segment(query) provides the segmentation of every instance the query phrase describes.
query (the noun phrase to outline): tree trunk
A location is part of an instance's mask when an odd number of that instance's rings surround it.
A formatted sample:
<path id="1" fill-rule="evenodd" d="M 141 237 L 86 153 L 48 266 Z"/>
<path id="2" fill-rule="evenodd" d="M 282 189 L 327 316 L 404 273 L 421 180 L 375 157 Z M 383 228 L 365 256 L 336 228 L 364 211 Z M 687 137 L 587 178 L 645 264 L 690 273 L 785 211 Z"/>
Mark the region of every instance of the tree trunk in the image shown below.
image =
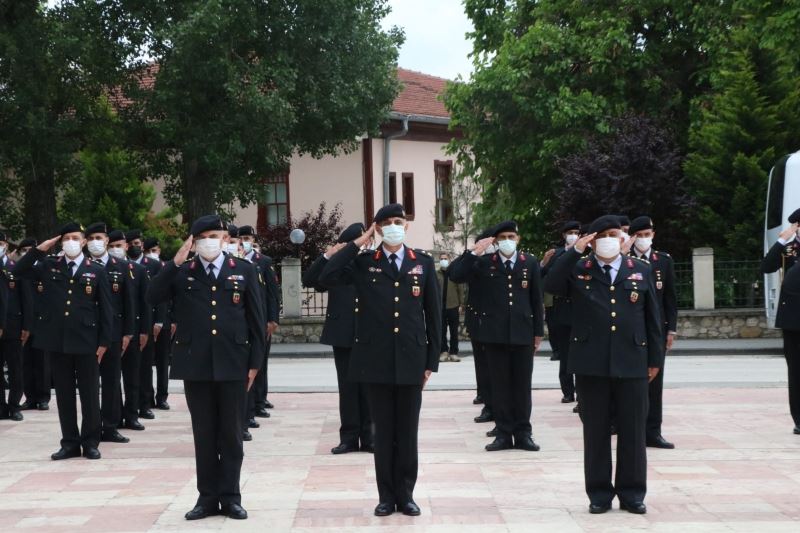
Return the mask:
<path id="1" fill-rule="evenodd" d="M 207 169 L 196 159 L 189 159 L 184 163 L 183 184 L 182 190 L 184 201 L 184 222 L 189 225 L 200 216 L 217 213 L 214 197 L 214 186 L 213 181 Z"/>
<path id="2" fill-rule="evenodd" d="M 54 171 L 50 169 L 40 169 L 40 171 L 26 177 L 25 182 L 24 218 L 26 231 L 26 235 L 37 238 L 40 242 L 53 237 L 58 229 L 58 224 L 56 210 L 56 201 L 54 181 Z"/>

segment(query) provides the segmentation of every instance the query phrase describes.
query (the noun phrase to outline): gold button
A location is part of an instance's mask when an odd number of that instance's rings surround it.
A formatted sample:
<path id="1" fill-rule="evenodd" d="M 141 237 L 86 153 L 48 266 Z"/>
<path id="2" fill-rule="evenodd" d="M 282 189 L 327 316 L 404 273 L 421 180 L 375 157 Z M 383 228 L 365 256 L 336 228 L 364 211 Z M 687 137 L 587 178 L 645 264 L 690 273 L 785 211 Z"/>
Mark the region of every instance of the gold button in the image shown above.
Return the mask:
<path id="1" fill-rule="evenodd" d="M 611 331 L 614 332 L 612 331 L 616 331 L 616 326 L 614 325 L 611 326 Z"/>
<path id="2" fill-rule="evenodd" d="M 612 312 L 611 315 L 612 317 L 616 317 L 617 313 L 616 312 Z"/>
<path id="3" fill-rule="evenodd" d="M 578 341 L 578 338 L 576 337 L 573 338 L 574 341 Z"/>
<path id="4" fill-rule="evenodd" d="M 613 291 L 615 290 L 615 288 L 612 284 L 612 286 L 610 286 L 610 290 Z"/>
<path id="5" fill-rule="evenodd" d="M 357 313 L 358 311 L 359 313 L 359 308 L 356 307 L 354 311 Z"/>
<path id="6" fill-rule="evenodd" d="M 510 306 L 514 304 L 513 303 L 512 301 L 509 301 L 509 304 Z"/>
<path id="7" fill-rule="evenodd" d="M 509 295 L 509 297 L 513 297 L 513 293 L 510 292 Z"/>
<path id="8" fill-rule="evenodd" d="M 394 333 L 398 333 L 399 332 L 399 328 L 394 328 Z"/>
<path id="9" fill-rule="evenodd" d="M 213 286 L 211 287 L 212 291 L 216 291 L 217 287 L 215 286 Z"/>
<path id="10" fill-rule="evenodd" d="M 212 306 L 216 306 L 217 305 L 216 301 L 212 300 L 211 302 Z"/>
<path id="11" fill-rule="evenodd" d="M 510 285 L 509 283 L 508 288 L 512 288 L 513 287 L 511 283 Z"/>
<path id="12" fill-rule="evenodd" d="M 399 312 L 395 312 L 394 315 L 395 317 L 399 317 Z"/>
<path id="13" fill-rule="evenodd" d="M 69 316 L 69 312 L 67 311 L 63 314 L 65 314 L 65 316 Z"/>
<path id="14" fill-rule="evenodd" d="M 216 335 L 217 334 L 217 330 L 215 329 L 212 330 L 212 335 Z"/>
<path id="15" fill-rule="evenodd" d="M 358 303 L 359 301 L 359 299 L 357 298 L 355 298 L 355 302 Z"/>
<path id="16" fill-rule="evenodd" d="M 399 287 L 399 282 L 395 282 L 394 285 L 395 287 Z"/>
<path id="17" fill-rule="evenodd" d="M 70 299 L 69 301 L 68 299 L 66 302 L 66 305 L 70 305 L 71 303 Z"/>
<path id="18" fill-rule="evenodd" d="M 74 280 L 70 279 L 70 284 L 73 284 L 74 282 Z"/>
<path id="19" fill-rule="evenodd" d="M 511 274 L 510 276 L 509 274 L 508 279 L 511 280 L 512 278 Z"/>
<path id="20" fill-rule="evenodd" d="M 399 297 L 395 297 L 394 300 L 395 302 L 399 302 Z"/>
<path id="21" fill-rule="evenodd" d="M 615 304 L 616 302 L 616 300 L 615 299 L 611 299 L 611 304 Z"/>
<path id="22" fill-rule="evenodd" d="M 211 319 L 214 320 L 216 320 L 216 315 L 211 315 Z"/>
<path id="23" fill-rule="evenodd" d="M 590 289 L 590 286 L 588 285 L 585 286 L 586 289 Z"/>
<path id="24" fill-rule="evenodd" d="M 70 288 L 68 291 L 68 294 L 72 294 L 72 290 Z"/>

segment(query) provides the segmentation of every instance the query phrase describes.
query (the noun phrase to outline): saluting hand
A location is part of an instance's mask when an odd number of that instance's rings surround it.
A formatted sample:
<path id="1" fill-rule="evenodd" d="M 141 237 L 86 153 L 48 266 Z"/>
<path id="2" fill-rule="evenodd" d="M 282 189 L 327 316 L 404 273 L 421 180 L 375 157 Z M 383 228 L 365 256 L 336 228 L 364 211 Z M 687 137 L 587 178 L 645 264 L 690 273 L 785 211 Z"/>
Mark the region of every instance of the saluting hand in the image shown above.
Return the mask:
<path id="1" fill-rule="evenodd" d="M 357 247 L 361 248 L 370 241 L 375 233 L 376 229 L 376 223 L 372 222 L 374 223 L 358 238 L 353 241 Z"/>
<path id="2" fill-rule="evenodd" d="M 648 368 L 648 382 L 652 382 L 657 376 L 659 372 L 660 369 L 657 367 L 650 367 L 652 368 Z"/>
<path id="3" fill-rule="evenodd" d="M 178 266 L 182 265 L 186 260 L 193 244 L 193 237 L 191 234 L 184 242 L 183 244 L 175 255 L 173 259 L 177 267 Z"/>
<path id="4" fill-rule="evenodd" d="M 103 346 L 99 346 L 97 349 L 96 353 L 98 364 L 102 361 L 104 355 L 107 350 L 107 347 Z"/>
<path id="5" fill-rule="evenodd" d="M 791 240 L 794 237 L 796 237 L 799 225 L 797 223 L 793 223 L 786 229 L 782 231 L 779 235 L 780 238 L 787 241 Z"/>
<path id="6" fill-rule="evenodd" d="M 249 369 L 248 374 L 247 391 L 249 392 L 253 384 L 258 372 L 258 369 Z"/>
<path id="7" fill-rule="evenodd" d="M 620 250 L 622 255 L 628 255 L 628 254 L 632 248 L 636 240 L 636 236 L 631 236 L 630 238 L 621 244 Z"/>
<path id="8" fill-rule="evenodd" d="M 540 263 L 541 267 L 547 265 L 552 258 L 555 253 L 555 249 L 553 248 L 546 251 Z"/>
<path id="9" fill-rule="evenodd" d="M 326 258 L 329 258 L 335 254 L 347 245 L 349 243 L 336 243 L 336 244 L 329 247 L 327 249 L 324 254 Z"/>
<path id="10" fill-rule="evenodd" d="M 592 233 L 584 236 L 580 238 L 576 242 L 574 246 L 575 251 L 582 254 L 585 250 L 588 245 L 595 237 L 597 233 Z"/>
<path id="11" fill-rule="evenodd" d="M 43 242 L 37 246 L 37 249 L 43 252 L 47 252 L 60 240 L 61 236 L 57 236 Z"/>
<path id="12" fill-rule="evenodd" d="M 473 251 L 476 255 L 480 256 L 484 255 L 487 248 L 493 244 L 495 240 L 494 237 L 487 237 L 476 242 Z"/>

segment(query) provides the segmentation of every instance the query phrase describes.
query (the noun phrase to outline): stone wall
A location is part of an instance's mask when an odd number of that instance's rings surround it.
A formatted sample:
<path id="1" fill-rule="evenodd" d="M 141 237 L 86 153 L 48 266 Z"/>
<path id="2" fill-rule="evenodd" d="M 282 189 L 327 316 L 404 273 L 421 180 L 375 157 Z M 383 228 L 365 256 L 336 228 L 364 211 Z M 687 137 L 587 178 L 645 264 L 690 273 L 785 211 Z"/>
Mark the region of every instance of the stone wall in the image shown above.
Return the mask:
<path id="1" fill-rule="evenodd" d="M 678 327 L 679 338 L 690 339 L 765 338 L 780 338 L 780 330 L 767 328 L 765 313 L 762 309 L 724 309 L 704 311 L 688 310 L 679 312 Z M 296 319 L 282 319 L 281 326 L 273 337 L 273 343 L 318 343 L 324 322 L 324 317 L 307 317 Z M 461 334 L 462 340 L 468 340 L 462 321 Z"/>

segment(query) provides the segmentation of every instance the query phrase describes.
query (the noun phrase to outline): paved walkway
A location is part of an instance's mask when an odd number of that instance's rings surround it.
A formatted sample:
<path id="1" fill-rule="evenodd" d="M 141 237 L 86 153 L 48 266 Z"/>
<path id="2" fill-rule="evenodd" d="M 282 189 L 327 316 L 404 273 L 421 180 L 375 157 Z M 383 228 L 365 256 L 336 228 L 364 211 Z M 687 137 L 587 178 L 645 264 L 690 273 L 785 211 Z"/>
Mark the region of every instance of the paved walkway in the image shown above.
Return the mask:
<path id="1" fill-rule="evenodd" d="M 192 439 L 183 395 L 171 395 L 172 411 L 159 413 L 143 433 L 127 432 L 133 442 L 125 445 L 103 444 L 101 461 L 76 459 L 55 463 L 47 459 L 57 446 L 58 428 L 56 412 L 27 412 L 24 423 L 0 421 L 0 531 L 75 532 L 201 531 L 318 532 L 368 531 L 499 532 L 555 531 L 559 533 L 643 529 L 651 531 L 689 531 L 800 532 L 800 436 L 792 435 L 785 388 L 778 383 L 758 388 L 688 387 L 666 390 L 665 436 L 678 443 L 675 451 L 650 451 L 648 514 L 640 517 L 616 510 L 601 516 L 589 515 L 582 487 L 582 446 L 580 422 L 556 390 L 534 390 L 534 432 L 542 452 L 505 451 L 490 454 L 482 450 L 488 425 L 471 422 L 478 409 L 471 404 L 472 391 L 429 391 L 424 394 L 420 439 L 420 476 L 415 495 L 424 515 L 415 519 L 398 515 L 381 519 L 371 516 L 376 499 L 371 455 L 360 453 L 334 457 L 327 452 L 337 441 L 336 394 L 271 394 L 276 409 L 247 445 L 241 485 L 250 519 L 241 523 L 219 517 L 188 524 L 182 516 L 196 501 Z"/>

